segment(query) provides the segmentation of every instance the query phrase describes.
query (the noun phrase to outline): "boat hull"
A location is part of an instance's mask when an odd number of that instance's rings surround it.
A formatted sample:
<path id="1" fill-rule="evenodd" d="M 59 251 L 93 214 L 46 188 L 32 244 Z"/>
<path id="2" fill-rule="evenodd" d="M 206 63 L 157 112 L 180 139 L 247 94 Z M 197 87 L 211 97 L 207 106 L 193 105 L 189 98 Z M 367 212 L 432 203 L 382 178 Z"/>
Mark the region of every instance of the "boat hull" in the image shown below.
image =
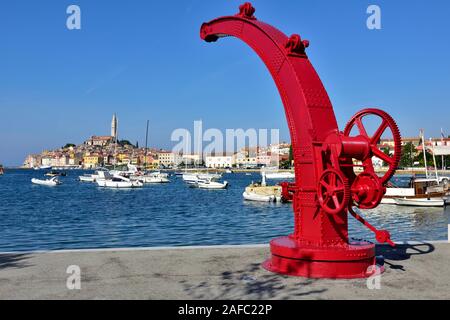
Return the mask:
<path id="1" fill-rule="evenodd" d="M 445 206 L 446 202 L 445 199 L 441 198 L 432 198 L 428 199 L 424 198 L 417 199 L 399 198 L 394 198 L 393 200 L 394 200 L 396 205 L 405 206 L 429 207 L 441 207 Z"/>
<path id="2" fill-rule="evenodd" d="M 32 183 L 37 185 L 52 186 L 56 186 L 62 183 L 58 182 L 60 181 L 54 180 L 42 180 L 33 178 L 31 181 Z"/>

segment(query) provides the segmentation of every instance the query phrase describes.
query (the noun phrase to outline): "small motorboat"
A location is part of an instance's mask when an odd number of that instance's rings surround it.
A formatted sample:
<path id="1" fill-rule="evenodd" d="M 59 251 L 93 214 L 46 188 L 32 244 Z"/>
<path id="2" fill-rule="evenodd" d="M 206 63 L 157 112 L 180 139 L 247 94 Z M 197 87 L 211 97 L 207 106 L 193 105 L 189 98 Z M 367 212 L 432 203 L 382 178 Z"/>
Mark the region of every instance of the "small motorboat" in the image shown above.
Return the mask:
<path id="1" fill-rule="evenodd" d="M 263 202 L 274 202 L 276 201 L 276 197 L 273 195 L 269 195 L 257 194 L 253 192 L 248 192 L 246 191 L 242 193 L 245 200 Z"/>
<path id="2" fill-rule="evenodd" d="M 203 180 L 210 180 L 212 181 L 220 179 L 222 175 L 218 173 L 183 173 L 182 177 L 184 181 L 185 182 L 189 184 L 196 184 L 198 181 Z"/>
<path id="3" fill-rule="evenodd" d="M 429 207 L 443 207 L 446 205 L 447 199 L 445 198 L 393 198 L 394 201 L 396 205 L 405 206 L 410 206 Z"/>
<path id="4" fill-rule="evenodd" d="M 65 172 L 61 172 L 53 170 L 49 172 L 44 175 L 52 177 L 62 176 L 66 176 L 66 173 Z"/>
<path id="5" fill-rule="evenodd" d="M 190 185 L 193 187 L 195 187 L 203 189 L 225 189 L 228 187 L 228 183 L 227 181 L 221 182 L 213 181 L 213 179 L 199 179 L 198 181 Z"/>
<path id="6" fill-rule="evenodd" d="M 293 179 L 295 178 L 295 174 L 291 172 L 270 172 L 266 173 L 266 178 L 269 179 Z"/>
<path id="7" fill-rule="evenodd" d="M 281 202 L 282 198 L 282 187 L 277 185 L 273 186 L 267 185 L 266 180 L 266 176 L 265 172 L 261 172 L 262 179 L 261 182 L 253 183 L 253 182 L 248 186 L 245 189 L 243 196 L 245 200 L 253 201 L 266 202 Z"/>
<path id="8" fill-rule="evenodd" d="M 144 183 L 169 183 L 170 181 L 168 178 L 168 174 L 166 173 L 157 172 L 153 172 L 142 176 L 138 176 L 134 179 L 142 181 Z"/>
<path id="9" fill-rule="evenodd" d="M 95 182 L 95 178 L 92 176 L 94 175 L 86 174 L 82 176 L 79 176 L 79 181 L 84 182 Z"/>
<path id="10" fill-rule="evenodd" d="M 56 186 L 61 184 L 61 182 L 56 178 L 58 177 L 52 177 L 54 178 L 43 180 L 37 179 L 35 178 L 31 179 L 31 181 L 33 184 L 49 186 Z"/>
<path id="11" fill-rule="evenodd" d="M 113 175 L 115 176 L 111 176 L 104 179 L 96 179 L 96 181 L 97 185 L 101 187 L 116 188 L 136 188 L 143 187 L 143 183 L 142 182 L 137 180 L 133 181 L 128 178 L 118 175 Z"/>
<path id="12" fill-rule="evenodd" d="M 4 170 L 2 165 L 0 165 L 0 175 L 3 175 L 4 174 Z"/>

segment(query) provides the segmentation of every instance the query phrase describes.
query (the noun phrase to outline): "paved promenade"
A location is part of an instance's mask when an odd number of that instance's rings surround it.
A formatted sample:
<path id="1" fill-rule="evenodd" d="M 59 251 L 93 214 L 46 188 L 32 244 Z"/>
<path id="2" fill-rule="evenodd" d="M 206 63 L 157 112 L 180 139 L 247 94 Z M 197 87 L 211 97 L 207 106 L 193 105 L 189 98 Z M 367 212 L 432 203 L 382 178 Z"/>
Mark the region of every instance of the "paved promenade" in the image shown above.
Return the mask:
<path id="1" fill-rule="evenodd" d="M 378 255 L 384 255 L 386 270 L 381 279 L 381 290 L 368 290 L 365 279 L 347 280 L 323 280 L 287 277 L 270 273 L 261 268 L 260 263 L 269 256 L 269 248 L 265 246 L 251 246 L 137 249 L 89 250 L 31 253 L 0 253 L 0 299 L 450 299 L 450 243 L 428 243 L 399 245 L 395 250 L 383 245 L 377 248 Z M 81 290 L 68 290 L 66 284 L 69 274 L 65 273 L 69 265 L 76 265 L 80 267 L 81 275 Z"/>

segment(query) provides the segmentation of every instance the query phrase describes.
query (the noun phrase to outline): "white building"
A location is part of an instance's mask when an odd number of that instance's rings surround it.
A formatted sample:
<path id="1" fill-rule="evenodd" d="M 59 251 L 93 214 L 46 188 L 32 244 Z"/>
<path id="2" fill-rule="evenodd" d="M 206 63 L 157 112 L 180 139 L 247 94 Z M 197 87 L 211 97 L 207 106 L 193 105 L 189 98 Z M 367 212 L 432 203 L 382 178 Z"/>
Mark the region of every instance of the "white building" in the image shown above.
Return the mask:
<path id="1" fill-rule="evenodd" d="M 209 168 L 229 168 L 233 167 L 236 163 L 234 155 L 230 155 L 214 156 L 210 155 L 205 157 L 205 166 Z"/>
<path id="2" fill-rule="evenodd" d="M 172 167 L 172 166 L 180 164 L 183 160 L 181 155 L 171 152 L 159 152 L 158 154 L 157 152 L 159 164 L 165 167 Z"/>
<path id="3" fill-rule="evenodd" d="M 199 164 L 201 160 L 201 156 L 198 154 L 183 154 L 182 157 L 182 161 L 186 164 L 191 164 L 196 165 L 194 164 Z"/>
<path id="4" fill-rule="evenodd" d="M 237 167 L 256 167 L 258 164 L 257 157 L 255 156 L 246 156 L 243 152 L 239 152 L 235 154 L 235 162 Z"/>

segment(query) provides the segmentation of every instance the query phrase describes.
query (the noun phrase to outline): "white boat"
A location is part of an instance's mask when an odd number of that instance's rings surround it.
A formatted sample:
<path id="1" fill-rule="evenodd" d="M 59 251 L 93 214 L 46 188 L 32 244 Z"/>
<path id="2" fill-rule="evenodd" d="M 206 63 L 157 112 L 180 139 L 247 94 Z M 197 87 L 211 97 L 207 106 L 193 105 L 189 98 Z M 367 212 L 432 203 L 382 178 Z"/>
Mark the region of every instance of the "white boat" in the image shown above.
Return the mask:
<path id="1" fill-rule="evenodd" d="M 86 174 L 82 176 L 79 176 L 79 181 L 84 182 L 95 182 L 95 177 L 94 179 L 93 175 Z"/>
<path id="2" fill-rule="evenodd" d="M 195 184 L 200 180 L 217 180 L 221 178 L 222 176 L 221 174 L 205 173 L 183 173 L 182 177 L 184 181 L 185 182 L 189 184 Z"/>
<path id="3" fill-rule="evenodd" d="M 195 186 L 202 189 L 225 189 L 228 187 L 228 183 L 229 182 L 225 181 L 223 183 L 211 180 L 212 179 L 207 179 L 203 180 L 198 180 L 196 184 L 195 182 Z"/>
<path id="4" fill-rule="evenodd" d="M 118 175 L 113 175 L 115 176 L 104 178 L 106 179 L 96 179 L 96 181 L 97 185 L 101 187 L 116 188 L 134 188 L 143 187 L 143 183 L 140 181 L 132 181 L 128 178 Z"/>
<path id="5" fill-rule="evenodd" d="M 230 174 L 234 172 L 230 169 L 228 169 L 224 172 L 228 174 Z"/>
<path id="6" fill-rule="evenodd" d="M 34 167 L 34 170 L 47 170 L 52 168 L 52 166 L 47 166 L 41 165 L 43 166 Z"/>
<path id="7" fill-rule="evenodd" d="M 295 178 L 295 174 L 291 172 L 266 172 L 266 178 L 269 179 L 293 179 Z"/>
<path id="8" fill-rule="evenodd" d="M 96 173 L 90 174 L 84 174 L 83 176 L 79 176 L 79 181 L 84 182 L 96 182 L 96 180 L 103 180 L 109 178 L 113 177 L 112 176 L 108 171 L 102 170 L 98 170 L 94 172 Z"/>
<path id="9" fill-rule="evenodd" d="M 266 182 L 266 175 L 264 171 L 261 172 L 262 179 L 260 183 L 252 183 L 248 186 L 245 189 L 243 196 L 245 200 L 253 201 L 266 202 L 281 202 L 281 191 L 282 191 L 280 186 L 268 186 Z"/>
<path id="10" fill-rule="evenodd" d="M 141 181 L 144 183 L 169 183 L 170 181 L 168 178 L 168 174 L 166 173 L 157 172 L 154 172 L 140 176 L 134 176 L 130 178 L 133 180 L 135 179 Z"/>
<path id="11" fill-rule="evenodd" d="M 445 194 L 444 187 L 438 183 L 437 179 L 423 178 L 417 178 L 413 176 L 395 176 L 389 183 L 384 196 L 380 203 L 385 204 L 407 205 L 398 203 L 409 203 L 408 205 L 414 205 L 415 202 L 417 206 L 434 206 L 433 203 L 445 203 Z M 443 201 L 426 201 L 429 199 L 441 200 Z M 402 199 L 399 201 L 396 199 Z M 407 200 L 409 201 L 402 201 Z"/>
<path id="12" fill-rule="evenodd" d="M 410 206 L 429 207 L 442 207 L 446 205 L 446 199 L 444 198 L 393 198 L 394 201 L 396 205 L 405 206 Z"/>
<path id="13" fill-rule="evenodd" d="M 243 192 L 243 196 L 245 200 L 253 201 L 266 202 L 274 202 L 276 201 L 276 197 L 273 195 L 265 195 L 248 192 L 244 191 L 246 192 Z"/>
<path id="14" fill-rule="evenodd" d="M 31 179 L 31 181 L 33 184 L 49 186 L 54 186 L 59 185 L 62 183 L 56 178 L 58 177 L 52 177 L 54 178 L 43 180 L 37 179 L 35 178 Z"/>

